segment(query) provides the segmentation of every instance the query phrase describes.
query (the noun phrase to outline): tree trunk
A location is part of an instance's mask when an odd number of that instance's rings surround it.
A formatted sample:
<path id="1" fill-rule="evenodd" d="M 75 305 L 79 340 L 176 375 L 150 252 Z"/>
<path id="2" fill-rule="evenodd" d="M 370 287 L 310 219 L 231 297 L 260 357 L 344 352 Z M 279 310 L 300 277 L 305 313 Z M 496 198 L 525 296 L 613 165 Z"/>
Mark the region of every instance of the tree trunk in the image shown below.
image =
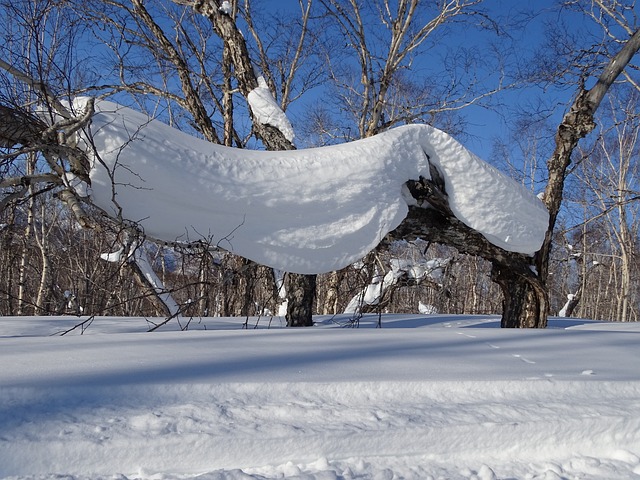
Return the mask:
<path id="1" fill-rule="evenodd" d="M 41 220 L 40 232 L 36 231 L 34 233 L 34 239 L 40 253 L 41 261 L 41 273 L 37 296 L 35 304 L 36 310 L 39 314 L 50 313 L 46 305 L 50 290 L 51 264 L 49 256 L 49 239 L 48 241 L 45 225 L 45 206 L 42 204 L 40 222 Z"/>
<path id="2" fill-rule="evenodd" d="M 224 53 L 226 59 L 230 59 L 234 67 L 234 72 L 241 94 L 246 98 L 252 90 L 258 87 L 258 81 L 244 37 L 236 24 L 233 16 L 219 11 L 215 1 L 193 2 L 192 7 L 199 13 L 208 16 L 216 32 L 224 42 Z M 315 275 L 288 274 L 287 289 L 288 296 L 287 313 L 287 326 L 312 326 L 313 300 L 315 293 L 316 279 Z M 254 131 L 257 137 L 261 139 L 268 150 L 294 150 L 295 146 L 284 135 L 279 129 L 267 124 L 262 124 L 253 117 L 253 113 L 250 109 Z"/>
<path id="3" fill-rule="evenodd" d="M 27 270 L 29 266 L 29 258 L 31 253 L 30 248 L 35 229 L 35 220 L 36 216 L 35 212 L 36 204 L 36 200 L 33 194 L 33 186 L 29 185 L 28 189 L 30 196 L 27 205 L 27 220 L 24 235 L 24 240 L 19 267 L 18 288 L 18 304 L 17 315 L 27 315 L 27 294 L 26 290 L 27 286 Z M 31 175 L 34 173 L 36 160 L 35 155 L 29 154 L 26 160 L 26 174 Z"/>
<path id="4" fill-rule="evenodd" d="M 444 183 L 437 180 L 435 170 L 433 180 L 421 179 L 407 183 L 407 188 L 420 206 L 428 203 L 429 207 L 411 206 L 408 215 L 398 228 L 389 234 L 390 239 L 400 238 L 406 240 L 418 238 L 427 238 L 432 241 L 452 246 L 462 253 L 482 257 L 492 264 L 492 278 L 501 288 L 504 298 L 501 326 L 511 328 L 544 328 L 547 322 L 548 306 L 548 296 L 545 286 L 532 264 L 533 258 L 526 255 L 507 251 L 490 243 L 486 238 L 457 219 L 449 209 L 447 194 L 442 190 Z"/>
<path id="5" fill-rule="evenodd" d="M 319 309 L 322 314 L 326 315 L 330 315 L 338 313 L 339 290 L 341 281 L 344 274 L 340 271 L 332 271 L 327 276 L 327 284 L 325 289 L 326 291 L 324 300 L 322 303 L 322 308 Z"/>
<path id="6" fill-rule="evenodd" d="M 246 317 L 252 316 L 256 313 L 255 288 L 258 272 L 258 264 L 248 259 L 243 259 L 242 263 L 243 265 L 242 269 L 243 285 L 244 289 L 242 297 L 241 316 Z"/>
<path id="7" fill-rule="evenodd" d="M 578 306 L 582 297 L 582 287 L 579 287 L 578 291 L 574 294 L 569 295 L 567 302 L 563 308 L 565 318 L 566 317 L 571 317 Z"/>
<path id="8" fill-rule="evenodd" d="M 536 276 L 526 276 L 508 266 L 500 265 L 494 265 L 492 272 L 492 278 L 501 288 L 503 295 L 503 310 L 501 322 L 501 328 L 546 328 L 547 324 L 548 300 L 545 288 Z"/>
<path id="9" fill-rule="evenodd" d="M 286 319 L 288 327 L 298 327 L 313 326 L 312 309 L 316 288 L 316 275 L 306 275 L 286 273 L 287 291 L 287 312 Z"/>
<path id="10" fill-rule="evenodd" d="M 27 314 L 26 284 L 29 253 L 30 255 L 29 248 L 31 240 L 33 220 L 32 215 L 32 207 L 30 204 L 27 219 L 27 224 L 25 228 L 21 255 L 18 272 L 18 283 L 17 306 L 17 310 L 16 315 L 21 316 Z M 33 198 L 28 201 L 33 203 Z"/>

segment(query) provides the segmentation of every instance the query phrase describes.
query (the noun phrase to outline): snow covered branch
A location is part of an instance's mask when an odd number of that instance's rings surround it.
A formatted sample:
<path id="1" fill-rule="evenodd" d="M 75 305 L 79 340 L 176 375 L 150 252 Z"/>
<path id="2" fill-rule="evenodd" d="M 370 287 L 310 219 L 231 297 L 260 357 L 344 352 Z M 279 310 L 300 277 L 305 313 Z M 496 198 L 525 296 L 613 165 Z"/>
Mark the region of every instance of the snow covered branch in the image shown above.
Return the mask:
<path id="1" fill-rule="evenodd" d="M 535 196 L 473 155 L 445 133 L 425 125 L 406 126 L 366 139 L 347 144 L 306 150 L 267 152 L 232 149 L 194 138 L 131 110 L 109 102 L 99 102 L 91 127 L 93 145 L 101 160 L 93 162 L 91 172 L 92 200 L 105 211 L 117 217 L 121 206 L 124 219 L 137 220 L 149 236 L 167 241 L 179 241 L 202 232 L 223 238 L 229 236 L 230 249 L 261 264 L 299 273 L 320 273 L 342 268 L 361 258 L 403 222 L 409 211 L 408 203 L 417 207 L 417 193 L 411 194 L 405 185 L 412 178 L 430 179 L 438 171 L 433 192 L 438 192 L 437 183 L 446 183 L 446 201 L 455 220 L 492 245 L 496 254 L 508 251 L 530 255 L 540 247 L 547 224 L 547 212 Z M 119 206 L 112 202 L 115 187 Z M 138 132 L 134 139 L 130 132 Z"/>
<path id="2" fill-rule="evenodd" d="M 293 128 L 289 120 L 283 110 L 282 110 L 273 96 L 263 77 L 258 77 L 258 87 L 250 91 L 247 96 L 247 100 L 255 119 L 262 125 L 269 125 L 279 130 L 289 142 L 293 144 L 294 134 Z"/>
<path id="3" fill-rule="evenodd" d="M 440 280 L 442 272 L 448 263 L 449 259 L 436 259 L 416 261 L 395 258 L 391 260 L 391 267 L 385 275 L 381 274 L 377 265 L 370 283 L 360 292 L 353 297 L 343 312 L 349 314 L 358 314 L 363 313 L 371 308 L 388 302 L 394 289 L 401 285 L 418 285 L 427 280 L 435 282 Z"/>
<path id="4" fill-rule="evenodd" d="M 83 128 L 76 148 L 86 152 L 91 190 L 89 201 L 117 221 L 138 225 L 149 237 L 168 242 L 187 243 L 204 236 L 215 245 L 224 240 L 228 250 L 261 264 L 289 272 L 309 274 L 338 270 L 361 259 L 391 233 L 398 238 L 418 237 L 454 246 L 462 252 L 478 255 L 493 262 L 496 281 L 508 286 L 515 275 L 539 289 L 530 256 L 540 248 L 548 223 L 547 211 L 537 197 L 466 150 L 448 134 L 426 125 L 408 125 L 353 143 L 306 150 L 270 151 L 250 151 L 225 147 L 190 136 L 132 110 L 110 102 L 99 101 L 89 124 Z M 73 211 L 83 214 L 76 194 L 68 187 L 62 193 Z M 52 160 L 51 165 L 70 188 L 75 179 Z M 87 99 L 79 99 L 73 104 L 77 111 L 87 107 Z M 308 292 L 301 288 L 297 295 L 307 298 Z"/>
<path id="5" fill-rule="evenodd" d="M 125 239 L 125 244 L 117 251 L 104 253 L 100 255 L 101 259 L 113 263 L 119 263 L 123 265 L 129 265 L 133 270 L 138 281 L 143 285 L 149 288 L 164 308 L 167 317 L 166 321 L 174 318 L 180 315 L 181 309 L 163 283 L 154 271 L 152 267 L 147 254 L 143 248 L 143 240 L 138 238 L 138 232 L 131 228 L 127 228 L 123 232 Z"/>

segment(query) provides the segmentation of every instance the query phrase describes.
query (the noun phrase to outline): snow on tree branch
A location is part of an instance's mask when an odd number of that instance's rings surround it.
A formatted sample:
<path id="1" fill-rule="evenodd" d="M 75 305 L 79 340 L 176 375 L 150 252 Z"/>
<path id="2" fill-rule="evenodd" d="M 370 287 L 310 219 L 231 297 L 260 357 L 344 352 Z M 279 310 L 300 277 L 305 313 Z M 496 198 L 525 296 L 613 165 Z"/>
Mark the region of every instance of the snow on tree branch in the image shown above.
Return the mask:
<path id="1" fill-rule="evenodd" d="M 219 8 L 220 12 L 226 15 L 232 15 L 232 7 L 231 3 L 227 0 L 224 0 L 221 4 Z"/>
<path id="2" fill-rule="evenodd" d="M 404 220 L 414 201 L 405 185 L 410 179 L 441 177 L 450 209 L 459 220 L 480 233 L 493 244 L 507 251 L 532 254 L 541 246 L 548 223 L 547 211 L 536 196 L 472 154 L 446 133 L 425 125 L 412 125 L 393 129 L 373 137 L 341 145 L 294 151 L 249 151 L 220 146 L 190 136 L 132 110 L 113 103 L 96 101 L 96 111 L 89 130 L 85 130 L 86 150 L 93 153 L 90 175 L 93 204 L 115 217 L 121 212 L 125 219 L 138 223 L 149 237 L 167 241 L 187 242 L 210 236 L 221 247 L 262 264 L 297 273 L 319 273 L 340 269 L 363 257 Z"/>
<path id="3" fill-rule="evenodd" d="M 270 125 L 280 130 L 287 140 L 293 144 L 294 132 L 291 124 L 285 113 L 280 107 L 269 89 L 264 77 L 260 76 L 258 79 L 258 87 L 249 92 L 247 96 L 247 100 L 254 116 L 258 122 L 264 125 Z"/>

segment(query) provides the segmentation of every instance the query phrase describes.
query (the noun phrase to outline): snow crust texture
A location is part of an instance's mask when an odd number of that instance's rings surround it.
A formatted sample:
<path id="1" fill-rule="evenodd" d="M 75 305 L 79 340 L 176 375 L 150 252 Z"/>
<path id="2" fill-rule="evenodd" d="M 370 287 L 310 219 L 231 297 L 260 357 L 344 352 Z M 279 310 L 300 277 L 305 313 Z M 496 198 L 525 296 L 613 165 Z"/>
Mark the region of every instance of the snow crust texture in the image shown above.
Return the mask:
<path id="1" fill-rule="evenodd" d="M 318 317 L 315 329 L 278 329 L 279 319 L 247 318 L 252 328 L 241 329 L 245 319 L 193 319 L 191 331 L 179 331 L 175 322 L 152 334 L 143 333 L 148 323 L 142 318 L 96 318 L 84 329 L 57 336 L 82 320 L 69 317 L 0 317 L 0 478 L 16 480 L 238 480 L 290 479 L 301 480 L 356 480 L 391 479 L 424 480 L 636 480 L 640 474 L 640 383 L 638 343 L 640 325 L 552 319 L 546 331 L 500 330 L 498 317 L 386 315 L 377 329 L 378 315 L 362 317 L 359 329 L 340 328 L 350 317 Z"/>
<path id="2" fill-rule="evenodd" d="M 427 125 L 412 125 L 393 129 L 374 137 L 336 146 L 281 152 L 240 150 L 217 145 L 190 136 L 132 110 L 110 102 L 100 101 L 84 139 L 94 147 L 93 163 L 90 176 L 93 202 L 111 215 L 138 223 L 149 236 L 169 242 L 204 240 L 262 264 L 297 273 L 321 273 L 342 268 L 363 257 L 405 218 L 409 208 L 402 188 L 409 179 L 430 178 L 429 165 L 433 164 L 442 174 L 453 212 L 464 223 L 482 233 L 489 241 L 507 250 L 529 254 L 539 250 L 547 225 L 547 213 L 542 203 L 531 193 L 478 158 L 447 134 Z"/>

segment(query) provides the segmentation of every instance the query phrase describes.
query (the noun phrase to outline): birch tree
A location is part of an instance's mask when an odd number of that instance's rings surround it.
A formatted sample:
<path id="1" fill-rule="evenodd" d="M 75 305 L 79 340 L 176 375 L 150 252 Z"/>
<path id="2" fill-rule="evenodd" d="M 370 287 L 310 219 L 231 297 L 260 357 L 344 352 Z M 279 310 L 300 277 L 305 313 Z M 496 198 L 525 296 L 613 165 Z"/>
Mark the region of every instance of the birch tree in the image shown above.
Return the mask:
<path id="1" fill-rule="evenodd" d="M 611 265 L 618 265 L 616 271 L 616 288 L 613 295 L 616 300 L 615 312 L 613 318 L 618 321 L 629 321 L 632 308 L 631 298 L 633 270 L 635 270 L 638 236 L 638 207 L 637 203 L 640 187 L 638 183 L 639 166 L 637 160 L 639 152 L 638 136 L 640 132 L 637 117 L 637 93 L 629 96 L 624 103 L 608 101 L 609 132 L 601 128 L 594 149 L 589 149 L 590 155 L 585 154 L 578 174 L 580 179 L 588 189 L 593 209 L 592 218 L 602 218 L 609 236 L 609 244 L 611 248 Z"/>

